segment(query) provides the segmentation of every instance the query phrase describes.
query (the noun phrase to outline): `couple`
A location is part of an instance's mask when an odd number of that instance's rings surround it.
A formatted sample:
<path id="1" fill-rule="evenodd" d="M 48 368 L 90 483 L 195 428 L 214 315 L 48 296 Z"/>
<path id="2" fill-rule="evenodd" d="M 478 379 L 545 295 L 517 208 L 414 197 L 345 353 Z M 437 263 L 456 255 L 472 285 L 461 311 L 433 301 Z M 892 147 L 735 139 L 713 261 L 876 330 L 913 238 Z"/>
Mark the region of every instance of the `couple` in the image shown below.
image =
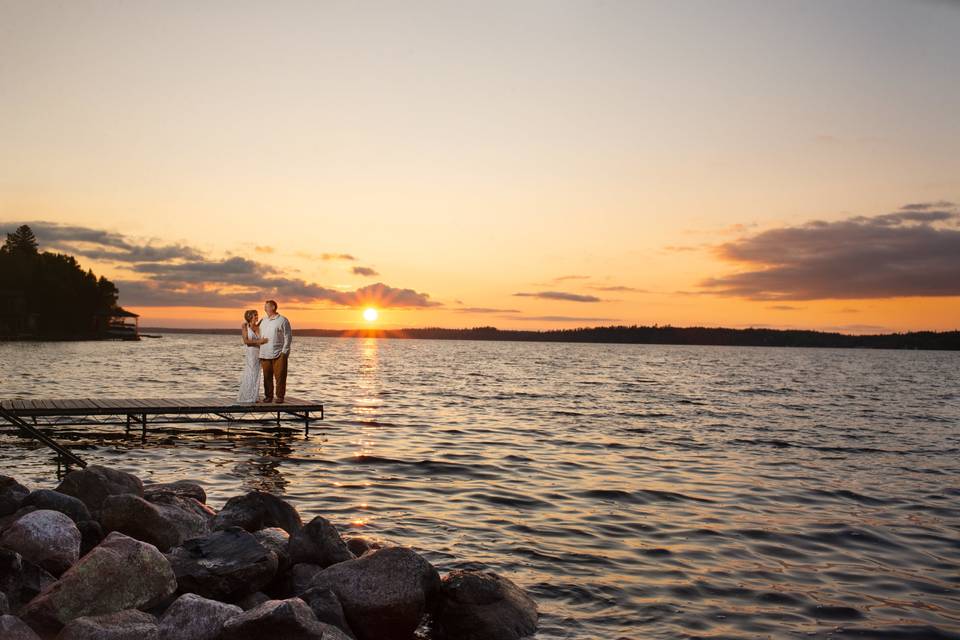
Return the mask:
<path id="1" fill-rule="evenodd" d="M 292 339 L 292 332 L 290 322 L 277 312 L 278 306 L 274 300 L 266 300 L 264 307 L 266 317 L 260 320 L 257 311 L 253 309 L 245 311 L 241 331 L 241 336 L 244 346 L 245 358 L 238 399 L 239 403 L 283 403 L 286 388 L 287 365 Z M 262 372 L 264 387 L 264 398 L 258 401 L 259 380 Z"/>

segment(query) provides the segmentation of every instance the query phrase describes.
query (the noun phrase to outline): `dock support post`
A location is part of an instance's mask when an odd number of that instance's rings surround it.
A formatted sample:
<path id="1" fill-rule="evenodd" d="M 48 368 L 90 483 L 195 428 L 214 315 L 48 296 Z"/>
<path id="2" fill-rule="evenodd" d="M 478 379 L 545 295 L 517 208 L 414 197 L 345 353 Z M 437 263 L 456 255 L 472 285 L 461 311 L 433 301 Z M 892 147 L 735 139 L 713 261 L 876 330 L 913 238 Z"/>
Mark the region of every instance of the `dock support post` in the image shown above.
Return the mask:
<path id="1" fill-rule="evenodd" d="M 126 416 L 126 435 L 130 435 L 131 419 L 131 415 L 128 413 Z"/>
<path id="2" fill-rule="evenodd" d="M 310 423 L 309 412 L 308 410 L 304 411 L 305 432 L 305 436 L 309 436 Z"/>
<path id="3" fill-rule="evenodd" d="M 279 429 L 281 425 L 281 412 L 278 411 L 277 414 L 276 423 L 277 421 L 277 428 Z"/>
<path id="4" fill-rule="evenodd" d="M 142 441 L 145 441 L 146 437 L 147 425 L 147 419 L 146 414 L 142 414 L 141 416 L 142 420 Z"/>

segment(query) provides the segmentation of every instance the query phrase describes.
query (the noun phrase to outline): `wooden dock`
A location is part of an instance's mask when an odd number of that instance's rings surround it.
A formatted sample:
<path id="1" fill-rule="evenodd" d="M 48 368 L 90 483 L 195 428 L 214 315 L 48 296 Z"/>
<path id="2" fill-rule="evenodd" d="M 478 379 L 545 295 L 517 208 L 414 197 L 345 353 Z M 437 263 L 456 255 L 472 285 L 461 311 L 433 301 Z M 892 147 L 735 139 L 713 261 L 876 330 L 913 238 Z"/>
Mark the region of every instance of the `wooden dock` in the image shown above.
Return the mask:
<path id="1" fill-rule="evenodd" d="M 72 399 L 16 399 L 0 400 L 0 417 L 19 429 L 24 435 L 37 439 L 56 451 L 65 461 L 85 466 L 82 460 L 52 440 L 45 431 L 65 426 L 123 426 L 128 434 L 133 426 L 139 429 L 144 440 L 150 424 L 269 423 L 280 427 L 282 422 L 302 422 L 308 436 L 311 420 L 324 419 L 323 403 L 288 397 L 284 403 L 242 404 L 232 399 L 209 397 L 195 398 L 112 399 L 98 398 Z"/>

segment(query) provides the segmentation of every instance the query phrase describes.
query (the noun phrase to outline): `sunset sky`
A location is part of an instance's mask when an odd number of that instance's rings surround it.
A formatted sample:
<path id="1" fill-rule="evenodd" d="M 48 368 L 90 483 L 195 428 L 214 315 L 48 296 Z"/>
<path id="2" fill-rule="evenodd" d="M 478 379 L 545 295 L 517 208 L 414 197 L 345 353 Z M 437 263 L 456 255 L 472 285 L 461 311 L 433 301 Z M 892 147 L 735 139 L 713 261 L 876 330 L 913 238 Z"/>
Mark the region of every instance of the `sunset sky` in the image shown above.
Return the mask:
<path id="1" fill-rule="evenodd" d="M 380 308 L 379 326 L 543 328 L 622 324 L 800 327 L 855 332 L 960 328 L 960 186 L 960 3 L 916 0 L 703 1 L 263 2 L 0 0 L 0 232 L 30 223 L 44 248 L 67 252 L 119 284 L 121 304 L 141 314 L 143 326 L 238 326 L 243 309 L 275 296 L 296 329 L 366 327 L 360 311 L 370 304 Z"/>

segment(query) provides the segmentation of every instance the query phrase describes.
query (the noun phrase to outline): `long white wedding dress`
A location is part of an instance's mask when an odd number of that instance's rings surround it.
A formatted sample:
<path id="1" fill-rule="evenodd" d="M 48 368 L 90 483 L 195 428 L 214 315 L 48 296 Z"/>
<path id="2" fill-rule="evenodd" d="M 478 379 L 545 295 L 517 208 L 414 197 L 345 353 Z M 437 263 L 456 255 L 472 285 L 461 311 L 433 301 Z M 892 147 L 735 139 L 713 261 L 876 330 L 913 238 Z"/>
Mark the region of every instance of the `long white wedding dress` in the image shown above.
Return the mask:
<path id="1" fill-rule="evenodd" d="M 244 366 L 239 388 L 238 399 L 239 403 L 255 403 L 258 399 L 261 375 L 261 368 L 259 360 L 259 347 L 244 345 Z M 257 336 L 253 329 L 248 326 L 247 330 L 249 340 L 256 340 Z"/>

